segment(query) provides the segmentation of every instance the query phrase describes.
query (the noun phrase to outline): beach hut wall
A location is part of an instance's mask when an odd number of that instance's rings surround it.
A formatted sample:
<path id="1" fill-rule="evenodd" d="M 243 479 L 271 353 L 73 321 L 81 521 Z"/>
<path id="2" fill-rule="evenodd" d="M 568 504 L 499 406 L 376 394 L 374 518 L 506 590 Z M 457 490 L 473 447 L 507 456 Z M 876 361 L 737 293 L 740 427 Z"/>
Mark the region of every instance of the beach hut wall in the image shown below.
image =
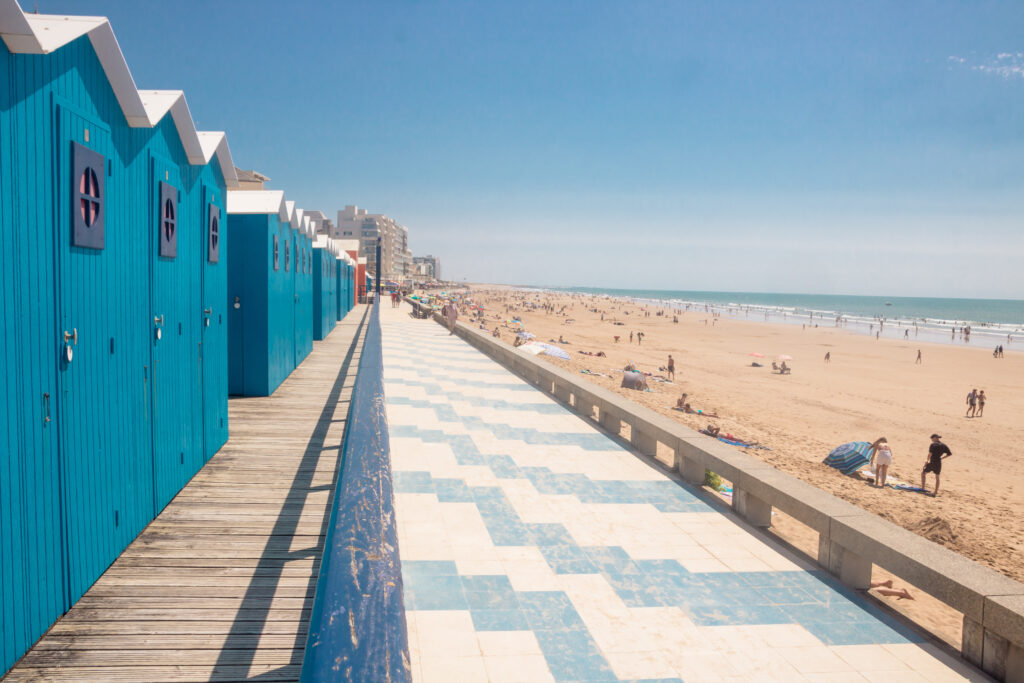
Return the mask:
<path id="1" fill-rule="evenodd" d="M 295 209 L 292 225 L 294 229 L 292 235 L 294 254 L 298 255 L 301 263 L 297 262 L 293 272 L 294 284 L 293 322 L 294 335 L 293 352 L 294 356 L 293 367 L 297 367 L 312 351 L 314 338 L 313 329 L 313 265 L 312 244 L 309 234 L 309 221 L 303 210 Z"/>
<path id="2" fill-rule="evenodd" d="M 314 340 L 322 340 L 333 330 L 337 319 L 335 264 L 336 259 L 331 251 L 329 240 L 325 235 L 319 235 L 312 244 L 313 262 L 313 283 L 312 292 L 313 308 L 312 315 Z"/>
<path id="3" fill-rule="evenodd" d="M 227 207 L 228 219 L 227 241 L 228 249 L 228 296 L 229 392 L 234 395 L 266 396 L 271 394 L 296 367 L 296 281 L 293 275 L 294 238 L 283 191 L 266 190 L 262 191 L 229 191 Z"/>
<path id="4" fill-rule="evenodd" d="M 0 672 L 4 671 L 77 600 L 227 437 L 225 320 L 203 310 L 223 311 L 224 258 L 210 260 L 208 218 L 224 208 L 225 189 L 238 183 L 224 135 L 197 132 L 182 91 L 138 91 L 107 19 L 25 15 L 14 0 L 0 0 L 0 71 L 6 75 L 0 86 L 0 300 L 8 323 L 0 329 L 0 357 L 6 376 L 0 387 L 0 508 L 0 547 L 4 551 L 0 599 Z"/>
<path id="5" fill-rule="evenodd" d="M 339 250 L 336 264 L 337 292 L 336 303 L 337 301 L 337 319 L 342 320 L 352 308 L 351 293 L 351 276 L 352 270 L 349 257 L 343 252 Z"/>

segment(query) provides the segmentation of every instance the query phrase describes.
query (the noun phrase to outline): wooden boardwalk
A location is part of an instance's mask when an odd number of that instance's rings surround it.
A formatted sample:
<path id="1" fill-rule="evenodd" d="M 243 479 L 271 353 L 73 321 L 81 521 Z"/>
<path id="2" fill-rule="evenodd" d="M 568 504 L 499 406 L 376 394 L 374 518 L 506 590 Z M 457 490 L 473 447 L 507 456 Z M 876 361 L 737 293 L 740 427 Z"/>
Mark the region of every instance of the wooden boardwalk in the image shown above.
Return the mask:
<path id="1" fill-rule="evenodd" d="M 294 681 L 299 677 L 334 479 L 364 332 L 365 305 L 354 309 L 269 398 L 231 399 L 229 406 L 231 440 L 222 448 L 80 600 L 5 677 L 6 681 Z"/>

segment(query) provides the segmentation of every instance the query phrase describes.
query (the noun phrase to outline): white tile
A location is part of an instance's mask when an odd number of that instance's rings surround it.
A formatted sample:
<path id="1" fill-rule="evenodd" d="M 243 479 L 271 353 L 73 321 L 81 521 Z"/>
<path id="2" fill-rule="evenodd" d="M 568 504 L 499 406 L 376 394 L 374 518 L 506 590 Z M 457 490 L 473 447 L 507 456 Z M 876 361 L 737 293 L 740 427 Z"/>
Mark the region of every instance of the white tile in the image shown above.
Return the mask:
<path id="1" fill-rule="evenodd" d="M 762 641 L 769 644 L 773 647 L 796 647 L 819 646 L 824 645 L 820 640 L 800 624 L 773 624 L 769 625 L 749 625 L 741 628 L 757 635 Z"/>
<path id="2" fill-rule="evenodd" d="M 676 671 L 678 676 L 688 683 L 715 683 L 740 675 L 733 665 L 732 658 L 723 652 L 706 648 L 681 648 L 664 652 L 663 655 Z"/>
<path id="3" fill-rule="evenodd" d="M 909 672 L 910 668 L 902 661 L 882 645 L 872 644 L 841 646 L 832 646 L 832 650 L 841 658 L 850 664 L 852 668 L 860 672 L 878 671 L 889 672 Z"/>
<path id="4" fill-rule="evenodd" d="M 482 656 L 470 613 L 470 611 L 417 611 L 417 632 L 422 659 L 445 656 L 456 657 Z"/>
<path id="5" fill-rule="evenodd" d="M 818 673 L 804 674 L 803 680 L 813 683 L 865 683 L 869 680 L 857 672 L 835 672 L 831 673 Z M 894 680 L 891 676 L 883 682 L 885 683 L 924 683 L 913 678 L 914 674 L 910 674 L 911 678 L 907 679 L 902 677 Z"/>
<path id="6" fill-rule="evenodd" d="M 883 647 L 895 656 L 912 670 L 927 678 L 938 681 L 957 681 L 972 680 L 983 681 L 987 679 L 963 661 L 954 658 L 934 645 L 929 643 L 919 644 L 904 643 L 900 644 L 884 644 Z"/>
<path id="7" fill-rule="evenodd" d="M 551 674 L 546 661 L 542 654 L 530 655 L 492 656 L 484 659 L 490 683 L 547 683 L 555 680 Z"/>
<path id="8" fill-rule="evenodd" d="M 675 668 L 669 664 L 664 655 L 657 651 L 647 651 L 645 652 L 605 652 L 606 658 L 616 675 L 621 679 L 666 678 L 677 676 Z"/>
<path id="9" fill-rule="evenodd" d="M 802 674 L 817 673 L 834 673 L 855 671 L 851 666 L 837 655 L 828 646 L 804 646 L 806 647 L 779 648 L 775 650 Z"/>
<path id="10" fill-rule="evenodd" d="M 462 657 L 458 656 L 430 656 L 421 658 L 420 665 L 423 683 L 451 683 L 455 681 L 462 683 L 487 683 L 489 679 L 483 657 L 479 656 Z"/>

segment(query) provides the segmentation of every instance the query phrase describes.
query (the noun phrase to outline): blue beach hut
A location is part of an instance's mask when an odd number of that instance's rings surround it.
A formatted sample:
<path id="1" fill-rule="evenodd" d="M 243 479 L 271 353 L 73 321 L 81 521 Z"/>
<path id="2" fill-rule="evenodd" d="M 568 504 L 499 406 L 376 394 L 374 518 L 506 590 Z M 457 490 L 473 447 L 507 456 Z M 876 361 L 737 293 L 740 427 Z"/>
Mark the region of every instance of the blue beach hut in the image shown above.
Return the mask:
<path id="1" fill-rule="evenodd" d="M 339 248 L 336 266 L 336 312 L 337 320 L 343 320 L 352 307 L 351 294 L 351 275 L 354 270 L 351 259 L 346 253 Z"/>
<path id="2" fill-rule="evenodd" d="M 283 192 L 275 190 L 238 190 L 228 192 L 227 215 L 228 272 L 227 293 L 228 321 L 229 393 L 233 395 L 266 396 L 271 394 L 296 367 L 295 343 L 296 333 L 295 309 L 296 283 L 291 263 L 294 249 L 294 234 Z"/>
<path id="3" fill-rule="evenodd" d="M 295 207 L 293 202 L 287 202 L 294 231 L 294 247 L 299 258 L 295 272 L 295 294 L 293 311 L 294 327 L 294 345 L 293 350 L 296 368 L 312 351 L 314 336 L 314 302 L 312 232 L 309 219 L 303 210 Z"/>
<path id="4" fill-rule="evenodd" d="M 226 190 L 237 182 L 224 134 L 197 132 L 181 91 L 138 91 L 108 21 L 103 18 L 25 14 L 14 0 L 0 0 L 0 164 L 0 299 L 7 324 L 0 328 L 0 359 L 6 375 L 0 387 L 0 549 L 4 550 L 0 586 L 0 671 L 6 670 L 96 579 L 226 438 L 226 345 L 210 309 L 227 265 L 210 251 L 209 218 L 223 210 Z"/>
<path id="5" fill-rule="evenodd" d="M 317 235 L 313 245 L 313 327 L 314 339 L 323 341 L 333 329 L 338 319 L 337 308 L 336 249 L 331 239 L 325 235 Z"/>

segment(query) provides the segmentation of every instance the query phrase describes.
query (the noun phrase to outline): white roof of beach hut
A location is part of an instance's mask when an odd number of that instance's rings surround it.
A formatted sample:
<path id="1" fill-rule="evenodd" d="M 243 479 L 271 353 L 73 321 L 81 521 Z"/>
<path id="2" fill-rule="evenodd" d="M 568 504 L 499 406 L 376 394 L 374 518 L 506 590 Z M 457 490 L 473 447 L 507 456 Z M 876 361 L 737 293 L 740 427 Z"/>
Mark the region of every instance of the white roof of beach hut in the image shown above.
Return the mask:
<path id="1" fill-rule="evenodd" d="M 108 19 L 104 17 L 25 14 L 16 0 L 0 0 L 0 36 L 12 54 L 49 54 L 84 36 L 88 37 L 129 126 L 133 128 L 153 128 L 170 112 L 189 163 L 193 165 L 206 165 L 216 156 L 227 186 L 231 188 L 239 186 L 224 132 L 198 132 L 182 90 L 138 90 Z"/>
<path id="2" fill-rule="evenodd" d="M 227 195 L 227 214 L 277 214 L 282 221 L 287 221 L 287 210 L 283 190 L 228 190 Z"/>

